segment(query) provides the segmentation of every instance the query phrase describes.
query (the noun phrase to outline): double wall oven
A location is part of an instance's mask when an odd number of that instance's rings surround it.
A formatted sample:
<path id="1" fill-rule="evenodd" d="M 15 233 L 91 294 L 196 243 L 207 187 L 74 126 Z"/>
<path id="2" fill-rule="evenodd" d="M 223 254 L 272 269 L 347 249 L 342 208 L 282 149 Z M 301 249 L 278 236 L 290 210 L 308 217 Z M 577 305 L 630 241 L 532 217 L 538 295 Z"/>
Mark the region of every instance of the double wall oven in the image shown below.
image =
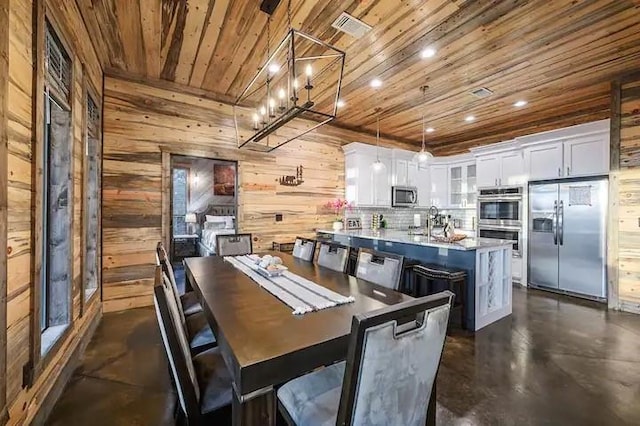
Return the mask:
<path id="1" fill-rule="evenodd" d="M 508 240 L 513 241 L 513 257 L 521 257 L 522 239 L 522 187 L 499 187 L 501 188 L 480 189 L 478 196 L 478 237 Z"/>

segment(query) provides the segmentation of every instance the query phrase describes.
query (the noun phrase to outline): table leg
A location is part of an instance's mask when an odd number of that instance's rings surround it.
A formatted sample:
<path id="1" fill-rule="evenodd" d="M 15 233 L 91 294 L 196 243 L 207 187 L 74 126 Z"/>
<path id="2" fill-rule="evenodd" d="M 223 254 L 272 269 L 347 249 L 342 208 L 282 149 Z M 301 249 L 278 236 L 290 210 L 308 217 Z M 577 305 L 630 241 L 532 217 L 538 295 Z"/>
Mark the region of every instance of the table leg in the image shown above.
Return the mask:
<path id="1" fill-rule="evenodd" d="M 436 381 L 434 381 L 430 399 L 428 403 L 428 406 L 426 420 L 426 426 L 435 426 L 436 424 Z"/>
<path id="2" fill-rule="evenodd" d="M 276 395 L 274 389 L 242 402 L 233 391 L 232 415 L 233 419 L 232 426 L 275 426 L 277 413 L 276 402 Z"/>

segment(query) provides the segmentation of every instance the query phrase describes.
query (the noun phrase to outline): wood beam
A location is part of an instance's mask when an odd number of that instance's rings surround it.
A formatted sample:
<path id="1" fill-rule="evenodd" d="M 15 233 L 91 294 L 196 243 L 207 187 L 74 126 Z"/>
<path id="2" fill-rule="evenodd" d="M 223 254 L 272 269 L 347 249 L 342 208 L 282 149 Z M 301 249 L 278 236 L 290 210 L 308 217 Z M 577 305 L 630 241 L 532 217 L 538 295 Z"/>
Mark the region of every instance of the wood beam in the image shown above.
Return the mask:
<path id="1" fill-rule="evenodd" d="M 608 213 L 607 243 L 608 247 L 607 254 L 608 305 L 612 309 L 619 309 L 619 220 L 619 187 L 620 153 L 621 99 L 621 82 L 618 80 L 611 83 L 611 112 L 610 135 L 610 169 L 609 180 Z"/>

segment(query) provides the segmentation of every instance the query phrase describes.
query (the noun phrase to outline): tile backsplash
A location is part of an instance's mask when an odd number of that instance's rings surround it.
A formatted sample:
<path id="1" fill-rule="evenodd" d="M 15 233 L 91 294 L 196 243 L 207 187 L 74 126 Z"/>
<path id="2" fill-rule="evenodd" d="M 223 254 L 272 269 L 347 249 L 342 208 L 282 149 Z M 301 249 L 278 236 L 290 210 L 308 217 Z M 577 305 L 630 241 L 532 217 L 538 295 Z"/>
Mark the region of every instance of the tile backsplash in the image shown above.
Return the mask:
<path id="1" fill-rule="evenodd" d="M 419 213 L 421 217 L 420 222 L 424 227 L 428 214 L 428 209 L 424 208 L 387 208 L 365 207 L 359 207 L 346 212 L 345 217 L 358 217 L 360 218 L 363 229 L 369 229 L 371 225 L 372 214 L 382 214 L 387 222 L 387 228 L 396 229 L 407 229 L 414 224 L 414 215 Z M 475 209 L 443 209 L 438 212 L 444 215 L 451 215 L 452 219 L 461 219 L 461 229 L 466 230 L 474 230 L 473 226 L 477 214 Z"/>

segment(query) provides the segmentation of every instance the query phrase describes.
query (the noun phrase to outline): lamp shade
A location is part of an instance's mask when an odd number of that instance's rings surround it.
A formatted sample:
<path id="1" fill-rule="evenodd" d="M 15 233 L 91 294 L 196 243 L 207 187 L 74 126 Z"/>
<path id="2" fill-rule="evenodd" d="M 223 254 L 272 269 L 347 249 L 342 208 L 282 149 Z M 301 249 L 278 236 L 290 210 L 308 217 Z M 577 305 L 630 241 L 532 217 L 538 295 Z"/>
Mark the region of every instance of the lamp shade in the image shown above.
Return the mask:
<path id="1" fill-rule="evenodd" d="M 185 223 L 196 223 L 197 221 L 196 214 L 194 213 L 187 213 L 185 216 Z"/>

